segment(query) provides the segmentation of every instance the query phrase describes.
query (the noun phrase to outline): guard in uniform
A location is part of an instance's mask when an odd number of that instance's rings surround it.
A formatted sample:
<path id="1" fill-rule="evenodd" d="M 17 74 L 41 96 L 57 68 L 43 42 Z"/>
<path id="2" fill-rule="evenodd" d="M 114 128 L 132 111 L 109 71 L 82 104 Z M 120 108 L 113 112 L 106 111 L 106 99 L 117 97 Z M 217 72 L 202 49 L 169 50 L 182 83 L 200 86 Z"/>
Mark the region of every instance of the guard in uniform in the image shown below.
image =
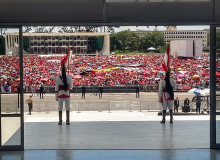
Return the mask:
<path id="1" fill-rule="evenodd" d="M 63 61 L 62 59 L 61 66 L 61 70 L 62 74 L 56 77 L 56 81 L 55 92 L 56 101 L 58 101 L 59 119 L 58 125 L 62 125 L 62 114 L 63 104 L 65 101 L 66 115 L 66 124 L 69 125 L 70 123 L 70 89 L 73 88 L 73 85 L 71 76 L 67 75 L 66 74 L 67 69 L 65 64 L 67 60 L 67 57 L 65 57 Z"/>
<path id="2" fill-rule="evenodd" d="M 166 73 L 165 79 L 160 82 L 159 87 L 159 92 L 158 96 L 159 94 L 158 100 L 161 104 L 162 103 L 163 110 L 162 117 L 162 121 L 159 123 L 165 123 L 166 119 L 165 120 L 166 115 L 166 111 L 168 107 L 170 115 L 170 123 L 173 123 L 173 106 L 174 94 L 173 90 L 174 90 L 176 85 L 175 81 L 171 78 L 170 77 L 170 69 L 168 69 Z"/>

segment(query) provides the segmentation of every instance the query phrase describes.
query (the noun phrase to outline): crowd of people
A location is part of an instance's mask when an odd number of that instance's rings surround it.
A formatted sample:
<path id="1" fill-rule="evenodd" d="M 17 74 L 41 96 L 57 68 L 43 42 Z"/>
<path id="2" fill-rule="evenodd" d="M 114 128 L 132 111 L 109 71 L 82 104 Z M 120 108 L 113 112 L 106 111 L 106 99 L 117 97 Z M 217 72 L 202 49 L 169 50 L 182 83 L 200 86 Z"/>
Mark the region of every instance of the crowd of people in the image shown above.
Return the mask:
<path id="1" fill-rule="evenodd" d="M 161 64 L 164 62 L 164 55 L 126 55 L 122 56 L 118 55 L 109 56 L 101 55 L 99 56 L 73 56 L 69 61 L 68 72 L 66 73 L 73 77 L 73 85 L 78 86 L 92 86 L 101 84 L 106 85 L 115 86 L 135 84 L 137 83 L 141 85 L 152 85 L 157 84 L 164 76 L 164 72 Z M 24 56 L 23 60 L 24 80 L 24 84 L 28 86 L 36 86 L 42 83 L 47 86 L 55 86 L 55 77 L 61 73 L 60 68 L 60 61 L 62 56 L 52 56 Z M 171 58 L 170 63 L 171 73 L 171 77 L 175 80 L 177 84 L 202 84 L 209 85 L 209 57 L 205 56 L 196 59 L 194 58 L 186 58 L 182 59 L 178 58 Z M 19 75 L 20 71 L 19 57 L 11 56 L 1 56 L 0 58 L 1 86 L 4 86 L 7 90 L 8 86 L 18 85 L 20 79 Z M 217 78 L 217 82 L 219 82 L 220 73 L 216 72 Z M 220 62 L 217 61 L 217 68 L 220 68 Z"/>

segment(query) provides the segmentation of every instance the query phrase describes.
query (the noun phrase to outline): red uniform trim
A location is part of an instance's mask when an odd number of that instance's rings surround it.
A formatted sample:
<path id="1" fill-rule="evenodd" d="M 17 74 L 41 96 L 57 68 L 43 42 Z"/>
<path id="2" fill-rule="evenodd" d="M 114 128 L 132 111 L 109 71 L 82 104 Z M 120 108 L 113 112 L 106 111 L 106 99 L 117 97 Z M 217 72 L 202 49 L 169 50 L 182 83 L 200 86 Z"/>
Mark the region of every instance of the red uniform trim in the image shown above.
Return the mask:
<path id="1" fill-rule="evenodd" d="M 69 86 L 67 90 L 69 91 L 69 95 L 67 95 L 63 94 L 58 96 L 58 98 L 70 98 L 70 93 L 69 89 L 70 91 Z M 64 90 L 64 85 L 59 85 L 59 91 L 58 89 L 57 93 L 62 90 Z"/>
<path id="2" fill-rule="evenodd" d="M 171 97 L 166 98 L 165 96 L 165 92 L 167 92 L 167 89 L 165 88 L 163 88 L 163 92 L 165 100 L 170 101 L 172 101 Z"/>
<path id="3" fill-rule="evenodd" d="M 70 94 L 69 96 L 65 95 L 61 95 L 57 97 L 60 98 L 70 98 Z"/>

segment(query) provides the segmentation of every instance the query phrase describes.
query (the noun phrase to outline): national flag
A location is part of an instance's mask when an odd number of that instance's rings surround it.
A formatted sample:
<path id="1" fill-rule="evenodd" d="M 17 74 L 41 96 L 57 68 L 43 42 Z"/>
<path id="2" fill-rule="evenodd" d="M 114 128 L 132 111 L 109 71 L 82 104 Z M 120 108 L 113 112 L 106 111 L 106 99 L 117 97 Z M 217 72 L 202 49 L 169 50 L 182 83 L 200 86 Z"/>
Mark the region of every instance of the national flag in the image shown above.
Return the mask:
<path id="1" fill-rule="evenodd" d="M 162 64 L 162 66 L 165 72 L 167 71 L 170 65 L 170 61 L 169 50 L 169 46 L 168 44 L 167 48 L 164 58 L 165 63 Z"/>

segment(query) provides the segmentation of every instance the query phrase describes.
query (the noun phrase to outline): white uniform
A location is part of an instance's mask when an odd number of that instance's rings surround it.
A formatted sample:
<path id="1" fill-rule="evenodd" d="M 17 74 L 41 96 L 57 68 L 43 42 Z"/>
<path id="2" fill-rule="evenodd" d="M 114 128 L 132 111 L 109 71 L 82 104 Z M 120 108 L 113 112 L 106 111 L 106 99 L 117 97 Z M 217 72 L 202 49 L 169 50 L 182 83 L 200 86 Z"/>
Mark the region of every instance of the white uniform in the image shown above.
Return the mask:
<path id="1" fill-rule="evenodd" d="M 64 90 L 64 84 L 62 78 L 61 80 L 62 76 L 63 75 L 60 75 L 56 77 L 56 83 L 55 90 L 56 100 L 58 100 L 59 110 L 60 111 L 62 111 L 63 107 L 63 103 L 65 100 L 65 105 L 66 111 L 69 111 L 70 109 L 70 89 L 72 89 L 73 88 L 72 77 L 68 75 L 66 75 L 66 76 L 68 87 L 67 91 Z"/>
<path id="2" fill-rule="evenodd" d="M 163 110 L 166 110 L 168 108 L 169 110 L 173 110 L 173 101 L 170 97 L 169 93 L 167 92 L 166 91 L 166 81 L 164 80 L 162 80 L 159 85 L 159 92 L 158 97 L 159 95 L 158 100 L 161 104 L 162 103 Z M 173 89 L 174 90 L 176 86 L 176 85 L 175 81 L 171 78 L 170 79 L 170 83 Z"/>

